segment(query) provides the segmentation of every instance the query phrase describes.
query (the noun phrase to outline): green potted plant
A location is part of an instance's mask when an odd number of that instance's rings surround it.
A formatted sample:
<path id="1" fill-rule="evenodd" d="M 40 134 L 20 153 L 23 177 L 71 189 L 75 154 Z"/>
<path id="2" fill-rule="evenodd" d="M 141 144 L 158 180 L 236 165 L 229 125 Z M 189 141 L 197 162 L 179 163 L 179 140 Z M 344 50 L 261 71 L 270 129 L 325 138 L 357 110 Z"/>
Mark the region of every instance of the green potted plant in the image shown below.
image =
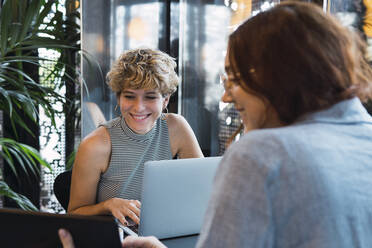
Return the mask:
<path id="1" fill-rule="evenodd" d="M 66 53 L 79 50 L 76 35 L 70 39 L 66 39 L 65 31 L 66 23 L 62 12 L 58 10 L 59 1 L 49 0 L 4 0 L 0 10 L 0 110 L 11 122 L 14 138 L 0 138 L 0 157 L 6 161 L 12 172 L 17 175 L 16 166 L 20 166 L 29 176 L 37 175 L 39 171 L 39 164 L 51 169 L 50 165 L 42 158 L 36 149 L 28 145 L 23 144 L 18 141 L 18 132 L 17 127 L 26 130 L 30 135 L 35 135 L 21 116 L 26 116 L 33 122 L 38 123 L 39 106 L 43 109 L 47 116 L 52 119 L 52 124 L 55 125 L 54 118 L 56 111 L 49 99 L 60 101 L 65 105 L 64 109 L 74 109 L 66 105 L 71 104 L 77 104 L 73 98 L 66 102 L 64 97 L 56 93 L 55 89 L 61 85 L 44 86 L 32 73 L 24 69 L 29 65 L 48 71 L 47 79 L 53 78 L 57 82 L 65 83 L 67 79 L 71 84 L 75 79 L 75 68 L 66 62 Z M 37 210 L 35 206 L 25 197 L 13 191 L 2 178 L 3 173 L 0 169 L 0 195 L 12 198 L 22 209 Z M 40 58 L 37 54 L 37 49 L 41 48 L 54 49 L 61 53 L 61 57 L 57 59 Z M 54 65 L 51 69 L 43 66 L 44 61 L 51 61 Z M 70 28 L 75 27 L 73 23 L 67 23 Z"/>

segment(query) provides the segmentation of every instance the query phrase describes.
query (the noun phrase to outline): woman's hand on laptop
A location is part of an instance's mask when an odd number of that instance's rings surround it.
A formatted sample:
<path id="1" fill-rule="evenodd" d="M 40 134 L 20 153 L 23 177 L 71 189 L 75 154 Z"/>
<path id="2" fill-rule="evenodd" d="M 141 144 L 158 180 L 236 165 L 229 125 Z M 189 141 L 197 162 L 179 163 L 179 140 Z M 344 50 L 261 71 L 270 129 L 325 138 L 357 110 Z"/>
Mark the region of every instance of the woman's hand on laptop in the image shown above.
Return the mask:
<path id="1" fill-rule="evenodd" d="M 141 237 L 129 236 L 125 238 L 122 244 L 122 247 L 125 248 L 166 248 L 166 246 L 160 242 L 157 238 L 153 236 L 147 237 Z"/>
<path id="2" fill-rule="evenodd" d="M 106 201 L 105 200 L 104 206 L 107 210 L 111 212 L 112 215 L 120 221 L 123 225 L 128 226 L 128 219 L 125 217 L 128 217 L 133 220 L 136 224 L 139 224 L 140 218 L 139 220 L 141 204 L 140 201 L 136 200 L 130 200 L 119 198 L 112 198 Z"/>

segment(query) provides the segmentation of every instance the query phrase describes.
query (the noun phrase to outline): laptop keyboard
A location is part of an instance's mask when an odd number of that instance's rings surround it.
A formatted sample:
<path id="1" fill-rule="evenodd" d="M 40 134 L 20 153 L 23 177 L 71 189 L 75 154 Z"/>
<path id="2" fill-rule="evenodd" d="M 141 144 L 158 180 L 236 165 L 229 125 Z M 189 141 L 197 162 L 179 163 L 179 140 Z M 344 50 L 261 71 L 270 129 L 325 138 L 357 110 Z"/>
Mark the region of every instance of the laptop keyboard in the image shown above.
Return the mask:
<path id="1" fill-rule="evenodd" d="M 137 224 L 129 218 L 127 218 L 128 222 L 128 225 L 126 226 L 122 225 L 118 220 L 118 219 L 115 218 L 115 220 L 121 230 L 122 229 L 124 232 L 124 237 L 129 234 L 130 235 L 137 235 L 138 233 L 138 224 Z"/>
<path id="2" fill-rule="evenodd" d="M 134 232 L 138 234 L 138 224 L 135 223 L 132 219 L 128 218 L 127 217 L 128 222 L 128 226 L 127 227 L 129 228 Z"/>

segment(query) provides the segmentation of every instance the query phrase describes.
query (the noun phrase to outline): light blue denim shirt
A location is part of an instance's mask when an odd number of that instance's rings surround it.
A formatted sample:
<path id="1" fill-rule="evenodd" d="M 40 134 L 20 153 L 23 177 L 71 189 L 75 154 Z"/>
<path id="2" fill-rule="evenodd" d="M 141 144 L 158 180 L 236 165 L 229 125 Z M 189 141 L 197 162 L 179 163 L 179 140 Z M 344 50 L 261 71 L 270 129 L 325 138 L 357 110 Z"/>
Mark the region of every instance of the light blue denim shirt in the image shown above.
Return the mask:
<path id="1" fill-rule="evenodd" d="M 372 119 L 356 97 L 339 103 L 326 110 L 306 115 L 293 125 L 280 128 L 251 131 L 230 147 L 224 156 L 216 176 L 212 194 L 197 247 L 232 247 L 248 247 L 257 248 L 266 247 L 287 248 L 291 247 L 302 248 L 331 248 L 372 247 Z"/>

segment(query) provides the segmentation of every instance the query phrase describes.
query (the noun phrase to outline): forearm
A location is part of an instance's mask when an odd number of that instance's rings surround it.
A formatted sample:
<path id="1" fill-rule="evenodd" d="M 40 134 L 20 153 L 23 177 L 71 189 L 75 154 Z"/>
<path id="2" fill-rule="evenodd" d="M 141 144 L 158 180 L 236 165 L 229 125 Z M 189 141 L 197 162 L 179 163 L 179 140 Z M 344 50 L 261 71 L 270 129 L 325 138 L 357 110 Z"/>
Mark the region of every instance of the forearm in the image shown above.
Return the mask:
<path id="1" fill-rule="evenodd" d="M 68 209 L 68 213 L 72 214 L 87 215 L 107 215 L 111 214 L 110 210 L 107 207 L 105 202 L 99 202 L 101 203 L 91 205 L 87 205 L 79 207 L 71 208 Z"/>
<path id="2" fill-rule="evenodd" d="M 72 204 L 68 212 L 72 214 L 89 215 L 107 215 L 111 214 L 121 222 L 122 224 L 127 225 L 127 221 L 126 217 L 128 217 L 134 221 L 135 223 L 139 224 L 139 220 L 141 203 L 136 200 L 130 200 L 118 198 L 112 198 L 103 202 L 93 205 L 87 205 L 74 208 Z"/>

